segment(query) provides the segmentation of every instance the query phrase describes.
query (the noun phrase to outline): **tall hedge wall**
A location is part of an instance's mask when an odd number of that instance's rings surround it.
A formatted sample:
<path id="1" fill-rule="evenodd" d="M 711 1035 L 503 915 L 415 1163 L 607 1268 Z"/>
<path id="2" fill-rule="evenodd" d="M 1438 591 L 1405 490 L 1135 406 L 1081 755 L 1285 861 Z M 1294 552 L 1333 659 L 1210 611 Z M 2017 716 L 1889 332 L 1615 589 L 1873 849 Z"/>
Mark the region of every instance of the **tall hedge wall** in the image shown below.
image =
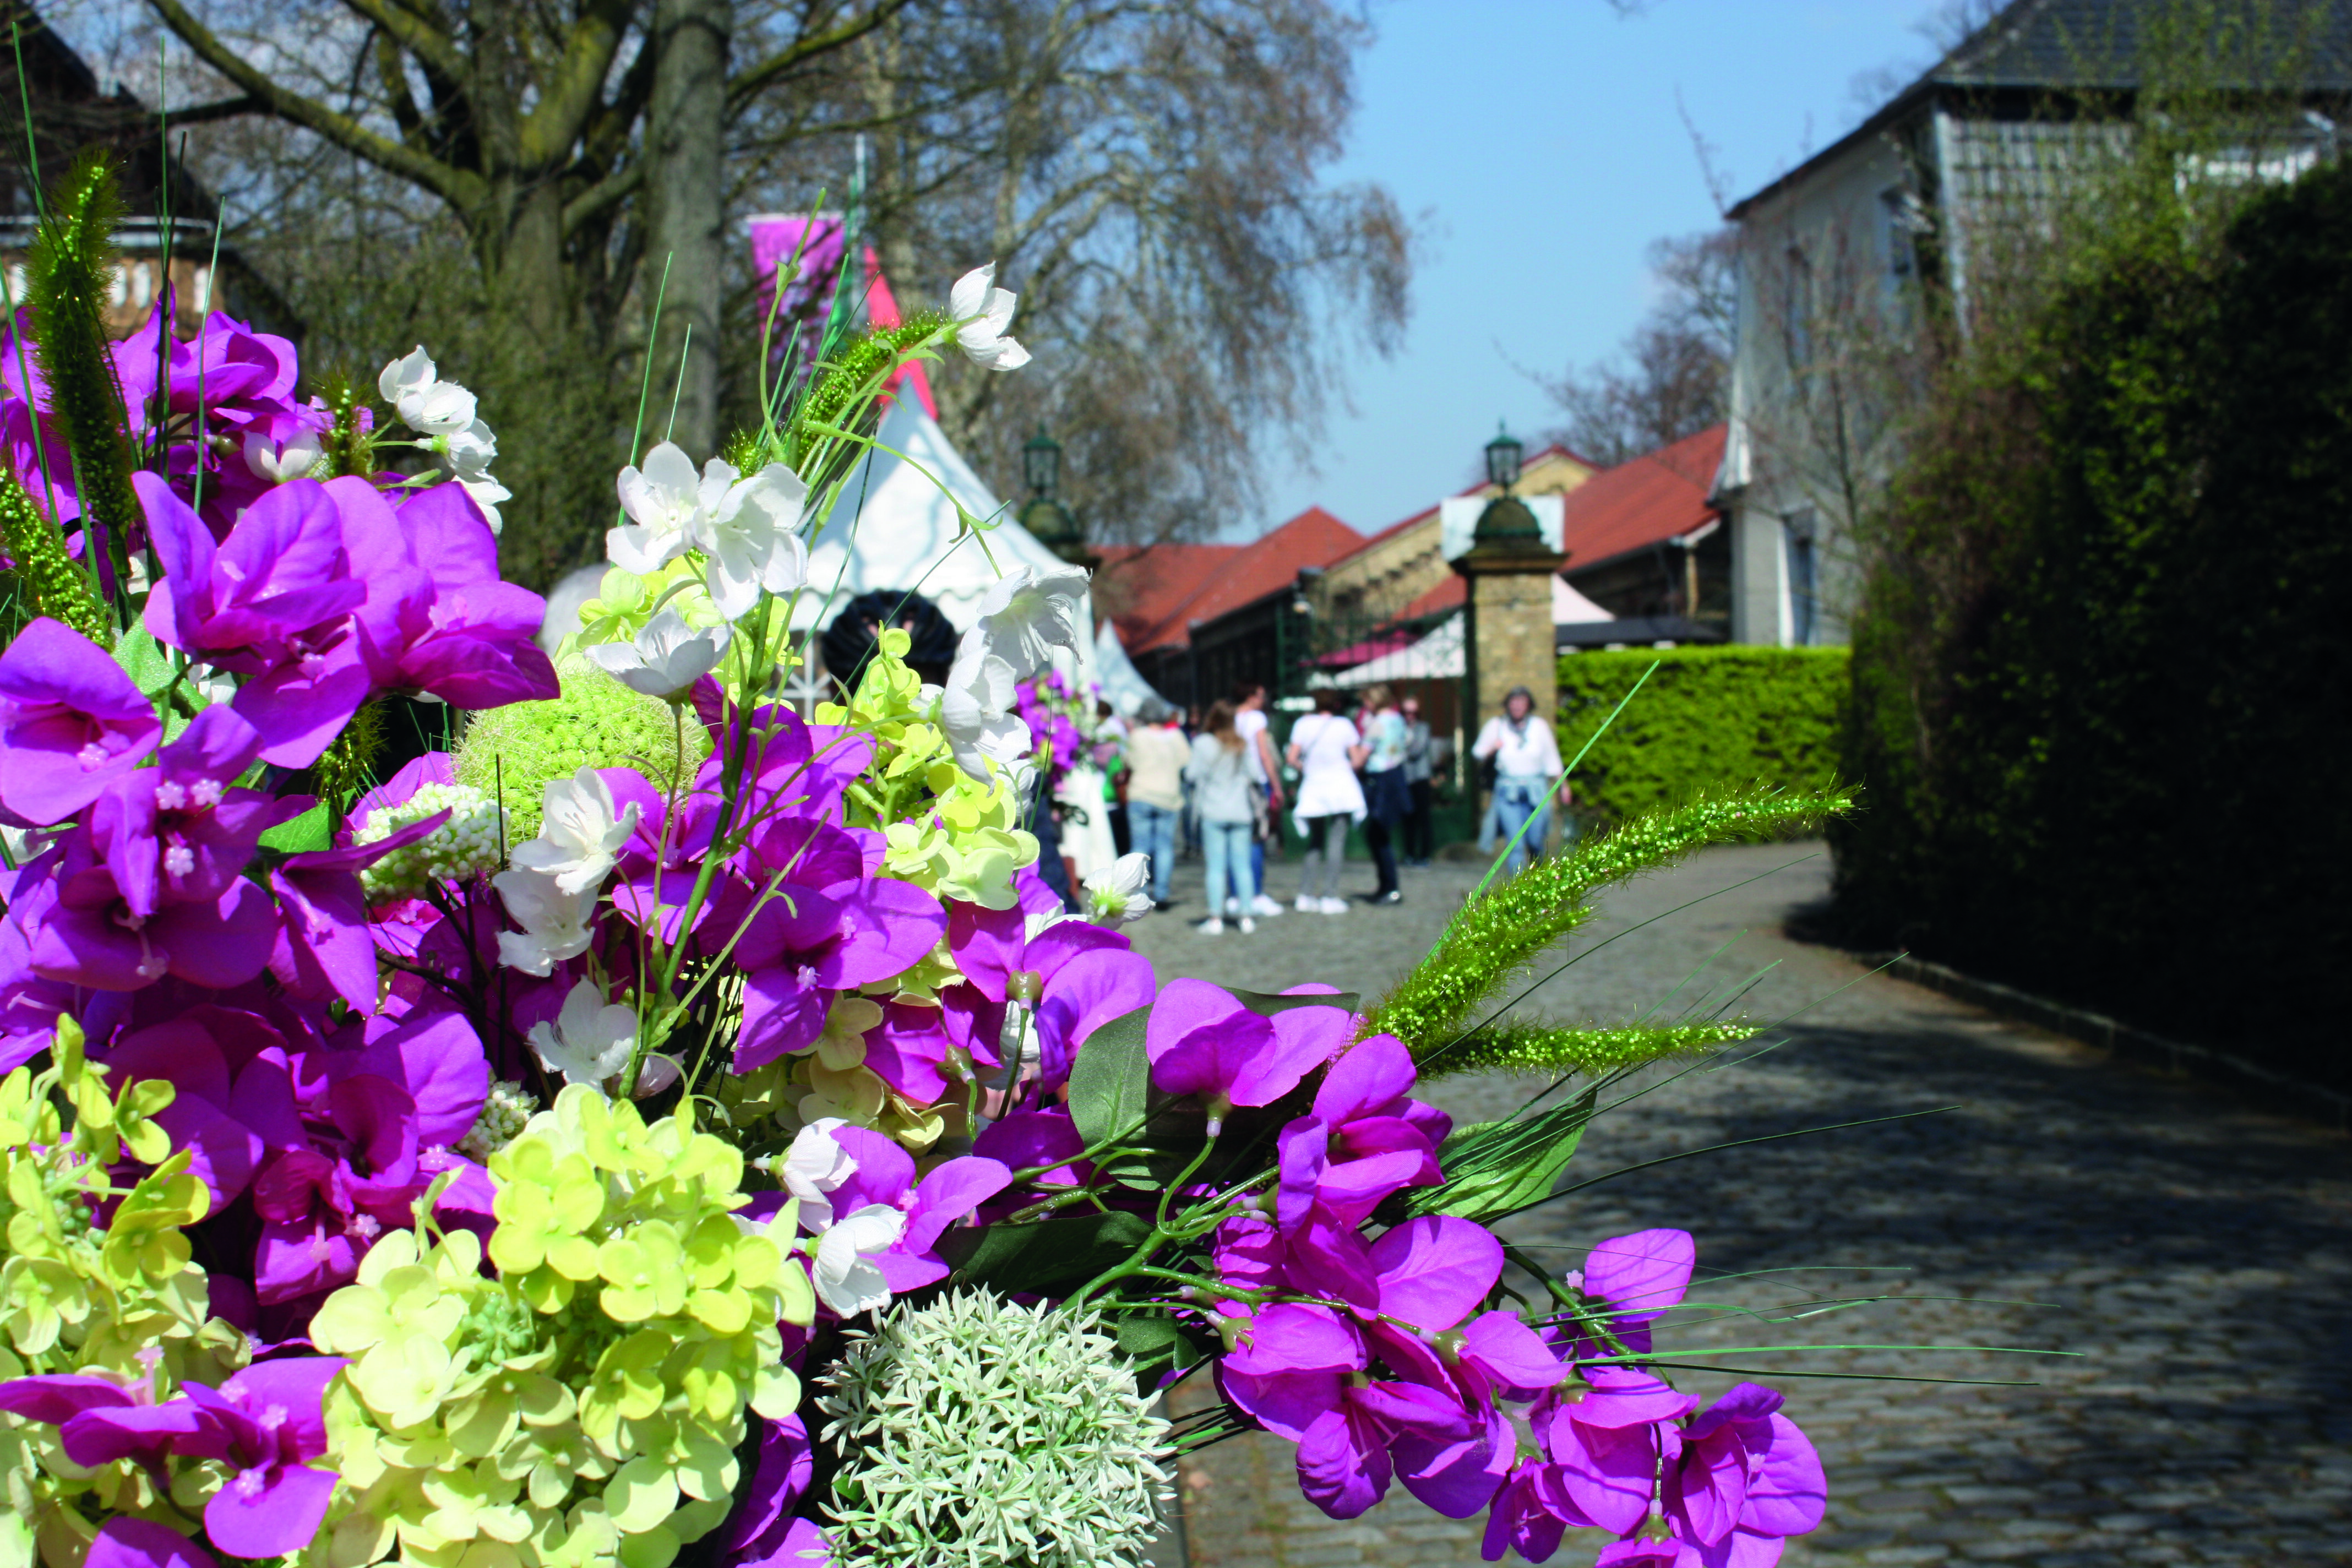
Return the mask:
<path id="1" fill-rule="evenodd" d="M 1559 658 L 1559 739 L 1563 762 L 1575 755 L 1654 660 L 1661 666 L 1580 766 L 1574 778 L 1578 816 L 1586 821 L 1607 822 L 1686 799 L 1698 791 L 1767 783 L 1803 788 L 1824 784 L 1839 772 L 1838 722 L 1849 675 L 1845 649 L 1740 647 L 1576 653 Z"/>
<path id="2" fill-rule="evenodd" d="M 2352 1081 L 2341 1024 L 2352 963 L 2352 902 L 2343 891 L 2352 850 L 2352 163 L 2337 163 L 2254 199 L 2215 237 L 2123 248 L 2073 276 L 1992 373 L 1950 395 L 1897 492 L 1895 542 L 1858 617 L 1845 770 L 1864 785 L 1864 811 L 1833 828 L 1841 900 L 1855 934 L 2114 1012 L 2157 1031 L 2227 1045 L 2316 1079 Z"/>

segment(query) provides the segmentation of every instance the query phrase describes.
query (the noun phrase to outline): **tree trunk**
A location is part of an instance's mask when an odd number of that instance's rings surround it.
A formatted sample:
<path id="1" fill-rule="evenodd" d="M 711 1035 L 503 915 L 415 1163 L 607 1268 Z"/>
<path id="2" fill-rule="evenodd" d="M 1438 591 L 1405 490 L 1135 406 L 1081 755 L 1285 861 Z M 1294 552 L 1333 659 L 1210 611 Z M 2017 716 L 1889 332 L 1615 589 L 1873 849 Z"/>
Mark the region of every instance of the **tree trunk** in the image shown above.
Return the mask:
<path id="1" fill-rule="evenodd" d="M 676 392 L 676 420 L 671 428 L 667 399 L 648 420 L 648 445 L 665 430 L 697 460 L 715 455 L 719 445 L 718 371 L 723 277 L 726 79 L 732 16 L 731 0 L 656 0 L 654 24 L 657 52 L 647 127 L 647 243 L 644 253 L 646 278 L 657 280 L 668 266 L 659 322 L 650 340 L 656 387 Z"/>

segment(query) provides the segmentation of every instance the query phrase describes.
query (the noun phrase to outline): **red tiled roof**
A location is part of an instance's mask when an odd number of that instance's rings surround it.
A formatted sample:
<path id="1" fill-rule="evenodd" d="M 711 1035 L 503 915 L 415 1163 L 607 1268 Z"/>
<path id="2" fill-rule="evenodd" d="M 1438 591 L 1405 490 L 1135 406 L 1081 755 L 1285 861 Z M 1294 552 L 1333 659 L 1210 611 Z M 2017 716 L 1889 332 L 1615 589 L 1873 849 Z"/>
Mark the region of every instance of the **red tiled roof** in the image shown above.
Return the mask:
<path id="1" fill-rule="evenodd" d="M 1569 555 L 1567 573 L 1573 574 L 1626 552 L 1688 534 L 1720 517 L 1720 511 L 1708 504 L 1707 496 L 1724 453 L 1727 426 L 1720 424 L 1677 442 L 1596 474 L 1564 498 L 1564 544 Z"/>
<path id="2" fill-rule="evenodd" d="M 1233 552 L 1208 564 L 1201 575 L 1189 578 L 1190 590 L 1147 627 L 1131 630 L 1126 615 L 1115 621 L 1123 645 L 1131 655 L 1161 647 L 1186 647 L 1191 627 L 1290 585 L 1303 567 L 1324 566 L 1360 547 L 1363 536 L 1319 507 L 1312 507 L 1248 545 L 1177 547 L 1197 550 L 1224 550 Z M 1157 583 L 1150 585 L 1150 596 L 1155 605 L 1167 601 Z M 1148 571 L 1157 576 L 1156 549 L 1135 559 L 1156 562 Z"/>
<path id="3" fill-rule="evenodd" d="M 1110 616 L 1124 646 L 1139 652 L 1146 644 L 1140 640 L 1204 587 L 1209 579 L 1245 546 L 1222 543 L 1160 543 L 1147 546 L 1107 545 L 1097 550 L 1104 562 L 1098 573 L 1097 601 L 1100 612 Z"/>
<path id="4" fill-rule="evenodd" d="M 1409 603 L 1397 618 L 1401 620 L 1412 620 L 1458 608 L 1466 603 L 1466 582 L 1460 575 L 1450 575 L 1436 585 Z"/>

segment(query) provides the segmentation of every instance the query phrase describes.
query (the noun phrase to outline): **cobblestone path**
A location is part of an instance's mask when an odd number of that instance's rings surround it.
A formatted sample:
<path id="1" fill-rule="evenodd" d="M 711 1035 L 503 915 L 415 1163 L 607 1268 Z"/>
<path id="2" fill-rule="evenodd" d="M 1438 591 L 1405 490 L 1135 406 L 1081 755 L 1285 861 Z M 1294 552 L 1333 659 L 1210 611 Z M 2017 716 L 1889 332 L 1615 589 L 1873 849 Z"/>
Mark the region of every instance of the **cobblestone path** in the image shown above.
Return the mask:
<path id="1" fill-rule="evenodd" d="M 1789 1412 L 1822 1447 L 1832 1492 L 1828 1522 L 1783 1558 L 1793 1568 L 1868 1563 L 2352 1563 L 2352 1151 L 2339 1136 L 2240 1108 L 2221 1093 L 2123 1066 L 1780 937 L 1783 913 L 1825 890 L 1827 862 L 1805 845 L 1720 849 L 1613 894 L 1570 951 L 1588 954 L 1535 998 L 1555 1016 L 1618 1019 L 1645 1009 L 1728 942 L 1709 973 L 1738 980 L 1770 963 L 1746 1011 L 1771 1020 L 1815 1002 L 1768 1055 L 1668 1084 L 1597 1121 L 1571 1168 L 1581 1178 L 1703 1145 L 1951 1105 L 1939 1115 L 1762 1144 L 1636 1172 L 1517 1220 L 1516 1239 L 1558 1247 L 1564 1268 L 1593 1240 L 1655 1225 L 1696 1233 L 1706 1308 L 1659 1340 L 1706 1363 L 1708 1348 L 1813 1342 L 2005 1346 L 2079 1352 L 2079 1358 L 1870 1352 L 1723 1357 L 1789 1394 Z M 1182 1477 L 1193 1568 L 1449 1568 L 1478 1563 L 1478 1521 L 1445 1521 L 1402 1492 L 1356 1521 L 1328 1521 L 1298 1495 L 1287 1445 L 1253 1434 L 1188 1460 Z M 1374 994 L 1422 952 L 1476 871 L 1446 866 L 1409 874 L 1402 907 L 1262 921 L 1255 937 L 1197 935 L 1198 868 L 1178 882 L 1181 909 L 1137 928 L 1163 980 L 1183 973 L 1268 991 L 1312 978 Z M 1503 1115 L 1528 1091 L 1523 1079 L 1443 1079 L 1431 1096 L 1462 1121 Z M 1895 1300 L 1792 1324 L 1759 1325 L 1739 1309 L 1882 1293 Z M 2039 1380 L 2034 1388 L 1791 1377 L 1794 1370 Z M 1736 1377 L 1693 1371 L 1676 1380 L 1709 1398 Z M 1635 923 L 1721 889 L 1719 896 L 1638 930 Z M 1296 890 L 1294 866 L 1272 872 L 1277 897 Z M 1555 1563 L 1591 1562 L 1570 1540 Z"/>

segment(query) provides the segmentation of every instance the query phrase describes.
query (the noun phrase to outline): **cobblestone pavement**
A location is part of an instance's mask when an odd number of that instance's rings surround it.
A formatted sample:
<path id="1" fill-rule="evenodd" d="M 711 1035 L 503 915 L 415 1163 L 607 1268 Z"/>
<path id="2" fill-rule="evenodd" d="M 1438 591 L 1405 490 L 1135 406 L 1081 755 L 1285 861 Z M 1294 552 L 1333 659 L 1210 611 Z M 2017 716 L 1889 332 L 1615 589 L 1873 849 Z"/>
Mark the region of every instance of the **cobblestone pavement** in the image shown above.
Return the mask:
<path id="1" fill-rule="evenodd" d="M 1737 981 L 1770 963 L 1746 1011 L 1769 1020 L 1811 1006 L 1768 1055 L 1662 1086 L 1596 1122 L 1572 1168 L 1584 1178 L 1701 1145 L 1950 1106 L 1948 1113 L 1757 1145 L 1637 1172 L 1517 1221 L 1517 1239 L 1557 1247 L 1564 1268 L 1595 1239 L 1656 1225 L 1696 1234 L 1706 1308 L 1681 1314 L 1667 1343 L 1709 1363 L 1708 1348 L 1828 1342 L 2022 1347 L 2081 1352 L 2076 1358 L 1855 1351 L 1722 1357 L 1790 1394 L 1789 1411 L 1822 1448 L 1832 1499 L 1827 1524 L 1782 1560 L 1803 1568 L 1870 1563 L 2352 1563 L 2352 1152 L 2340 1136 L 2241 1108 L 2218 1092 L 2121 1065 L 1780 937 L 1783 913 L 1823 893 L 1828 864 L 1810 845 L 1725 848 L 1614 893 L 1570 951 L 1586 955 L 1535 999 L 1554 1016 L 1611 1020 L 1643 1011 L 1728 942 L 1708 973 Z M 1328 1521 L 1297 1494 L 1286 1444 L 1253 1434 L 1188 1460 L 1182 1477 L 1193 1568 L 1333 1568 L 1476 1563 L 1479 1521 L 1445 1521 L 1400 1491 L 1358 1521 Z M 1477 871 L 1445 866 L 1408 874 L 1404 905 L 1330 917 L 1286 913 L 1249 938 L 1198 936 L 1198 867 L 1179 881 L 1180 909 L 1135 929 L 1160 969 L 1270 991 L 1312 978 L 1375 994 L 1422 952 Z M 1460 1120 L 1503 1115 L 1528 1091 L 1524 1079 L 1444 1079 L 1431 1095 Z M 1885 1294 L 1892 1301 L 1776 1326 L 1737 1316 L 1774 1303 Z M 1794 1370 L 2039 1381 L 2033 1388 L 1793 1377 Z M 1735 1377 L 1691 1371 L 1676 1379 L 1710 1398 Z M 1296 866 L 1271 872 L 1277 897 L 1296 891 Z M 1719 896 L 1637 930 L 1636 924 L 1710 892 Z"/>

